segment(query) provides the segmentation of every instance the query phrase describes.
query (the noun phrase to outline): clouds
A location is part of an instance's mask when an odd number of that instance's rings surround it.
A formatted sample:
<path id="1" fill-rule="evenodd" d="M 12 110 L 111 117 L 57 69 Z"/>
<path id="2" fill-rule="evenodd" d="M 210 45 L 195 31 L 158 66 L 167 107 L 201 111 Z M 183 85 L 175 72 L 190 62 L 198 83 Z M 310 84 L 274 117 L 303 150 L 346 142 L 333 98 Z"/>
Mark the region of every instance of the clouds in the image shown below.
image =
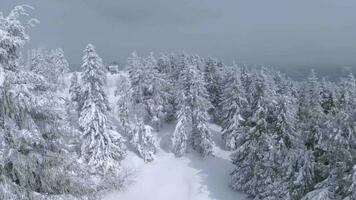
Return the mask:
<path id="1" fill-rule="evenodd" d="M 71 63 L 77 64 L 81 62 L 82 50 L 88 42 L 96 45 L 99 53 L 108 63 L 115 60 L 125 64 L 128 55 L 134 50 L 146 55 L 149 51 L 162 52 L 180 52 L 184 51 L 200 54 L 204 56 L 215 56 L 223 59 L 228 63 L 235 59 L 240 62 L 274 64 L 282 63 L 287 65 L 294 64 L 323 63 L 356 64 L 356 19 L 356 1 L 352 0 L 339 1 L 335 0 L 302 0 L 296 1 L 274 0 L 267 1 L 251 0 L 0 0 L 0 10 L 7 12 L 15 5 L 26 3 L 35 6 L 34 16 L 40 19 L 41 23 L 31 31 L 32 38 L 29 47 L 34 48 L 40 46 L 51 48 L 62 47 Z"/>
<path id="2" fill-rule="evenodd" d="M 208 7 L 204 1 L 200 0 L 152 0 L 148 1 L 136 0 L 127 0 L 107 1 L 105 2 L 98 0 L 87 1 L 81 0 L 81 4 L 88 6 L 92 11 L 105 18 L 117 22 L 118 21 L 131 26 L 138 25 L 156 26 L 163 25 L 179 25 L 199 23 L 207 21 L 212 18 L 218 17 L 219 13 Z"/>

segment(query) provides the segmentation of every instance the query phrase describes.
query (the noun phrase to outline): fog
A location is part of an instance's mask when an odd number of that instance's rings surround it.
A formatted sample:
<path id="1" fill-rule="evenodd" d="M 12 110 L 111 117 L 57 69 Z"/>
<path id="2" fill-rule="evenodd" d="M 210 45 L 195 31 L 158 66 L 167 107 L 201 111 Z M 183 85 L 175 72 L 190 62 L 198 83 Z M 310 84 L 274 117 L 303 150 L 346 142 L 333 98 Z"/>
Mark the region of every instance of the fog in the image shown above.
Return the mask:
<path id="1" fill-rule="evenodd" d="M 296 1 L 276 0 L 263 1 L 247 0 L 132 0 L 33 0 L 26 1 L 14 0 L 0 0 L 0 9 L 6 14 L 16 5 L 21 4 L 31 5 L 36 9 L 31 12 L 32 16 L 38 19 L 42 22 L 30 31 L 31 40 L 27 48 L 63 48 L 67 57 L 71 64 L 75 65 L 81 62 L 82 50 L 87 43 L 93 43 L 97 48 L 98 52 L 108 64 L 114 60 L 124 64 L 128 56 L 132 51 L 137 50 L 139 54 L 146 54 L 151 51 L 156 52 L 181 52 L 196 53 L 203 56 L 212 56 L 220 58 L 229 63 L 233 61 L 254 64 L 267 64 L 288 66 L 316 64 L 325 64 L 356 65 L 356 0 L 300 0 Z"/>

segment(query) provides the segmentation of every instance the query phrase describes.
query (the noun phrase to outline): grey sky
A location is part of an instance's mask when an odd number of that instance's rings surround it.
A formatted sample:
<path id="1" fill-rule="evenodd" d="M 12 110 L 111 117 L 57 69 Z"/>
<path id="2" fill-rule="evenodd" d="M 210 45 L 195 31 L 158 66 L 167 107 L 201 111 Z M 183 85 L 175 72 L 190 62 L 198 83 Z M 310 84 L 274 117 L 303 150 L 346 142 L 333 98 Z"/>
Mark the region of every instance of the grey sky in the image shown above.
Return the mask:
<path id="1" fill-rule="evenodd" d="M 306 64 L 337 64 L 356 65 L 356 0 L 220 0 L 26 0 L 0 0 L 0 10 L 6 14 L 13 6 L 24 3 L 34 6 L 33 16 L 42 22 L 31 31 L 31 41 L 28 46 L 32 48 L 42 47 L 47 48 L 63 47 L 67 57 L 72 64 L 77 64 L 81 62 L 82 50 L 87 43 L 93 43 L 106 63 L 116 61 L 124 63 L 131 52 L 136 49 L 139 54 L 146 54 L 150 51 L 157 52 L 182 52 L 195 53 L 205 56 L 212 56 L 220 58 L 229 64 L 232 60 L 254 64 L 289 64 L 293 65 Z"/>

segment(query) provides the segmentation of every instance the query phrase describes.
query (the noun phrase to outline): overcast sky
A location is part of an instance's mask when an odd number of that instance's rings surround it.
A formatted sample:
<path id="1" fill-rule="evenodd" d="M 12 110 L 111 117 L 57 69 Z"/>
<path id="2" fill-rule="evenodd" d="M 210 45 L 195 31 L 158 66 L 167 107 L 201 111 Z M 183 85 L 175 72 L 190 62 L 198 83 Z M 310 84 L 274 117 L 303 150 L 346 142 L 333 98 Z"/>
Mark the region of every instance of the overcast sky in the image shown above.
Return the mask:
<path id="1" fill-rule="evenodd" d="M 25 1 L 15 0 L 0 0 L 0 10 L 6 14 L 16 5 L 25 3 L 35 7 L 32 16 L 37 18 L 42 22 L 30 32 L 31 40 L 28 46 L 32 48 L 63 48 L 67 57 L 72 64 L 77 64 L 81 62 L 82 51 L 87 43 L 93 43 L 106 63 L 117 61 L 124 63 L 131 52 L 135 50 L 140 54 L 146 54 L 151 51 L 156 52 L 182 52 L 195 53 L 205 56 L 212 56 L 220 58 L 229 64 L 233 61 L 255 64 L 277 64 L 294 65 L 317 64 L 339 64 L 356 65 L 356 0 L 350 0 L 29 0 Z"/>

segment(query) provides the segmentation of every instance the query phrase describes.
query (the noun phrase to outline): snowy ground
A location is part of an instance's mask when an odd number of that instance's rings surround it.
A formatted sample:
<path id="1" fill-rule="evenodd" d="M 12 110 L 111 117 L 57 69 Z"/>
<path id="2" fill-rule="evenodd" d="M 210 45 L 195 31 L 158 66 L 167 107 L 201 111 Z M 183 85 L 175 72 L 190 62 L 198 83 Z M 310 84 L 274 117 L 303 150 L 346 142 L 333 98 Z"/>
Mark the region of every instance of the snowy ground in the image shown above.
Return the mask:
<path id="1" fill-rule="evenodd" d="M 160 139 L 160 149 L 155 160 L 151 163 L 145 163 L 133 153 L 130 151 L 123 163 L 124 168 L 135 171 L 133 178 L 134 182 L 127 187 L 126 190 L 119 192 L 114 192 L 106 196 L 103 200 L 138 200 L 142 199 L 149 200 L 214 200 L 242 200 L 247 199 L 244 195 L 230 189 L 228 185 L 229 177 L 229 172 L 234 168 L 229 159 L 230 152 L 221 149 L 221 143 L 217 126 L 211 125 L 213 132 L 216 145 L 214 148 L 214 157 L 210 157 L 204 160 L 194 153 L 189 153 L 185 156 L 181 158 L 177 158 L 169 151 L 168 142 L 171 134 L 173 130 L 173 126 L 167 126 L 158 134 Z"/>

